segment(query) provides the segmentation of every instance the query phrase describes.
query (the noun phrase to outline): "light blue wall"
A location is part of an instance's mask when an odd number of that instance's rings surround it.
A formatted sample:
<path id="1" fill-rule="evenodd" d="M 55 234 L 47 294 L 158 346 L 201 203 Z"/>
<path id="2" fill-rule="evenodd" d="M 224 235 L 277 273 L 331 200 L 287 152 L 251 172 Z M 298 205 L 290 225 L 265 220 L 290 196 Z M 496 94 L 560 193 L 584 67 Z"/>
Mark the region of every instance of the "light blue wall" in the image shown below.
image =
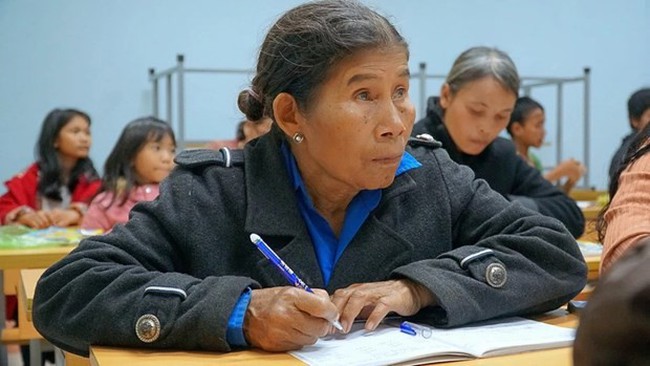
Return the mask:
<path id="1" fill-rule="evenodd" d="M 44 115 L 53 107 L 72 106 L 87 111 L 93 118 L 94 143 L 91 156 L 100 170 L 123 125 L 134 118 L 151 112 L 151 94 L 147 71 L 150 66 L 160 70 L 173 66 L 177 52 L 185 54 L 187 67 L 252 68 L 259 44 L 267 28 L 280 13 L 301 1 L 294 0 L 190 1 L 166 0 L 114 1 L 60 0 L 0 0 L 0 167 L 0 179 L 4 181 L 33 161 L 33 146 Z M 623 4 L 611 1 L 517 0 L 451 0 L 423 1 L 366 0 L 369 4 L 391 17 L 411 45 L 412 70 L 417 70 L 418 62 L 426 62 L 431 73 L 444 74 L 461 50 L 480 44 L 500 47 L 513 57 L 522 75 L 572 77 L 581 75 L 584 65 L 592 68 L 591 109 L 592 147 L 589 170 L 592 185 L 605 188 L 606 171 L 611 155 L 628 129 L 625 103 L 632 90 L 650 85 L 650 4 L 648 0 L 628 0 Z M 249 80 L 244 76 L 189 75 L 186 84 L 186 113 L 189 139 L 231 138 L 240 115 L 235 105 L 236 94 Z M 582 119 L 581 85 L 566 87 L 564 142 L 565 157 L 582 157 Z M 549 89 L 533 93 L 549 108 L 549 145 L 541 150 L 541 157 L 549 164 L 555 160 L 554 96 Z M 440 83 L 433 81 L 428 84 L 428 94 L 436 94 Z M 418 101 L 417 88 L 412 88 L 412 97 Z"/>

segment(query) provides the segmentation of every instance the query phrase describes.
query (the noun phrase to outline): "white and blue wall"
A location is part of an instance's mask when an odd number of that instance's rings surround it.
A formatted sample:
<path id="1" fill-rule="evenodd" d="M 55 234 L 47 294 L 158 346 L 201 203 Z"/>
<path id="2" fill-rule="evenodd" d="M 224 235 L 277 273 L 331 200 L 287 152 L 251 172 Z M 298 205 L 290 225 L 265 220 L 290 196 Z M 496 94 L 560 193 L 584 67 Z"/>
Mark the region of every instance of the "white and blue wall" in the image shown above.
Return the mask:
<path id="1" fill-rule="evenodd" d="M 33 161 L 35 141 L 44 115 L 54 107 L 75 107 L 88 112 L 93 119 L 92 130 L 95 139 L 91 154 L 99 171 L 122 128 L 129 120 L 152 112 L 149 68 L 160 70 L 173 66 L 179 53 L 185 55 L 187 68 L 253 68 L 258 47 L 267 29 L 278 15 L 302 1 L 295 0 L 187 1 L 174 0 L 104 1 L 76 0 L 0 0 L 0 180 L 4 181 Z M 631 92 L 650 83 L 650 0 L 628 0 L 624 2 L 577 0 L 447 0 L 425 1 L 364 0 L 390 17 L 410 43 L 413 73 L 421 62 L 426 62 L 429 73 L 445 74 L 458 53 L 474 45 L 496 46 L 509 53 L 523 76 L 576 77 L 586 65 L 591 68 L 591 121 L 590 184 L 605 189 L 610 157 L 628 130 L 626 102 Z M 192 74 L 185 79 L 187 139 L 230 139 L 240 115 L 235 104 L 237 92 L 248 85 L 248 76 Z M 555 145 L 561 142 L 564 157 L 582 158 L 582 84 L 565 86 L 563 141 L 555 141 L 555 98 L 551 87 L 532 92 L 548 109 L 548 145 L 539 152 L 547 166 L 555 162 Z M 436 94 L 440 82 L 431 80 L 426 94 Z M 415 103 L 420 99 L 415 81 L 411 93 Z"/>

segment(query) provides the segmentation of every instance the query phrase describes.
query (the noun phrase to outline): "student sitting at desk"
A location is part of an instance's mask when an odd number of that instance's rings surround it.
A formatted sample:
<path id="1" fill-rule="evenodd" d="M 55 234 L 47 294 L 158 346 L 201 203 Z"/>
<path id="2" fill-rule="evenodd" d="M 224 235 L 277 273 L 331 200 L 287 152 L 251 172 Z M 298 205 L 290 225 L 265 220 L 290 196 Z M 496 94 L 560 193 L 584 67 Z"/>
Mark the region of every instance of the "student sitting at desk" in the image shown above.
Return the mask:
<path id="1" fill-rule="evenodd" d="M 468 169 L 453 162 L 434 140 L 409 140 L 415 110 L 409 98 L 408 44 L 387 19 L 358 2 L 334 0 L 305 3 L 287 12 L 271 28 L 262 45 L 251 88 L 240 94 L 239 107 L 253 121 L 267 115 L 274 120 L 271 132 L 247 144 L 243 151 L 186 151 L 177 156 L 178 166 L 162 184 L 159 198 L 135 205 L 129 221 L 105 235 L 84 239 L 75 251 L 48 269 L 38 283 L 32 308 L 35 327 L 52 343 L 73 353 L 88 354 L 89 345 L 100 345 L 228 351 L 248 346 L 277 352 L 300 348 L 327 334 L 338 318 L 346 334 L 356 318 L 365 319 L 365 328 L 374 329 L 388 312 L 411 316 L 444 328 L 509 315 L 526 315 L 554 309 L 575 296 L 585 286 L 586 266 L 575 241 L 560 222 L 508 202 Z M 252 233 L 259 235 L 315 291 L 311 293 L 292 286 L 249 240 Z"/>
<path id="2" fill-rule="evenodd" d="M 7 191 L 0 199 L 0 224 L 20 224 L 35 228 L 44 228 L 52 225 L 61 226 L 78 225 L 82 219 L 88 204 L 99 188 L 101 183 L 91 160 L 88 156 L 92 141 L 90 133 L 90 118 L 86 113 L 73 109 L 53 109 L 46 117 L 43 123 L 36 147 L 37 161 L 25 170 L 5 183 Z"/>
<path id="3" fill-rule="evenodd" d="M 519 78 L 515 65 L 507 54 L 495 48 L 481 47 L 473 47 L 463 52 L 455 61 L 441 89 L 440 97 L 429 97 L 426 117 L 416 123 L 413 129 L 412 135 L 428 134 L 441 142 L 443 147 L 455 162 L 469 166 L 477 177 L 486 180 L 490 187 L 511 201 L 516 201 L 533 210 L 560 220 L 576 238 L 582 235 L 585 226 L 583 214 L 574 201 L 542 177 L 540 173 L 517 156 L 512 142 L 497 135 L 507 126 L 517 98 L 519 87 Z"/>
<path id="4" fill-rule="evenodd" d="M 542 146 L 546 132 L 544 127 L 545 121 L 545 113 L 542 105 L 530 97 L 521 97 L 518 98 L 508 124 L 507 131 L 510 135 L 515 145 L 516 149 L 518 155 L 531 166 L 543 173 L 543 168 L 540 159 L 530 151 L 530 147 L 540 148 Z M 574 159 L 569 159 L 562 162 L 557 166 L 544 174 L 544 178 L 552 183 L 556 183 L 563 179 L 562 189 L 566 194 L 574 187 L 577 182 L 586 172 L 586 167 L 578 161 Z"/>
<path id="5" fill-rule="evenodd" d="M 639 132 L 631 142 L 628 150 L 610 184 L 609 188 L 610 202 L 603 210 L 599 217 L 597 226 L 600 240 L 603 244 L 603 250 L 600 271 L 604 274 L 611 265 L 632 248 L 650 237 L 650 123 L 644 129 Z"/>
<path id="6" fill-rule="evenodd" d="M 126 125 L 105 163 L 101 192 L 93 199 L 81 224 L 82 229 L 100 229 L 108 232 L 115 224 L 127 222 L 130 209 L 138 202 L 151 200 L 157 197 L 159 193 L 159 183 L 168 176 L 174 166 L 173 161 L 175 154 L 176 144 L 173 131 L 167 123 L 154 117 L 143 117 L 135 120 Z"/>
<path id="7" fill-rule="evenodd" d="M 621 144 L 614 154 L 610 163 L 609 172 L 610 183 L 615 180 L 615 176 L 619 169 L 622 163 L 630 145 L 635 136 L 647 125 L 650 124 L 650 88 L 642 88 L 633 93 L 628 100 L 627 104 L 629 124 L 631 128 L 631 132 L 623 138 Z"/>

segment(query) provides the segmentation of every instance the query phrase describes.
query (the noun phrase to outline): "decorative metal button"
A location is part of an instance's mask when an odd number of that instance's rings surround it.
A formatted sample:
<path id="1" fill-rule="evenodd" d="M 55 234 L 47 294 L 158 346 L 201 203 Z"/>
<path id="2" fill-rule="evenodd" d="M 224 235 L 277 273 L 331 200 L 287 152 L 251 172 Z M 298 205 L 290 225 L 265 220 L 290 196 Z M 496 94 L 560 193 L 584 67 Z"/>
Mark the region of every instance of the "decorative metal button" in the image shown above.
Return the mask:
<path id="1" fill-rule="evenodd" d="M 160 333 L 160 322 L 158 318 L 154 315 L 150 314 L 145 314 L 138 319 L 135 326 L 136 335 L 142 342 L 149 343 L 153 342 L 159 337 Z"/>
<path id="2" fill-rule="evenodd" d="M 492 263 L 487 266 L 485 277 L 486 275 L 486 280 L 489 285 L 495 288 L 503 287 L 507 280 L 507 272 L 505 268 L 502 264 L 498 263 Z"/>

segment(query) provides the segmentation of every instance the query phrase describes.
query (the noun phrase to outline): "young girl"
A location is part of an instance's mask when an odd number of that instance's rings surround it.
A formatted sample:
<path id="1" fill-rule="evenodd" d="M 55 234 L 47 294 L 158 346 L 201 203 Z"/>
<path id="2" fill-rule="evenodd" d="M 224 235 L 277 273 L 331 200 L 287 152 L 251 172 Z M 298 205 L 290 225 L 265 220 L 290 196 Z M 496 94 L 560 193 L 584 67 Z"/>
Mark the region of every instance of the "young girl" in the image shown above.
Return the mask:
<path id="1" fill-rule="evenodd" d="M 93 199 L 81 225 L 82 229 L 101 229 L 108 232 L 116 223 L 122 223 L 127 221 L 130 210 L 137 202 L 153 200 L 159 193 L 158 184 L 172 171 L 176 145 L 174 134 L 170 126 L 163 121 L 152 117 L 147 117 L 133 120 L 126 126 L 109 156 L 105 164 L 101 192 Z"/>
<path id="2" fill-rule="evenodd" d="M 91 160 L 88 156 L 92 141 L 90 131 L 91 119 L 86 113 L 73 109 L 54 109 L 45 117 L 36 148 L 36 162 L 22 172 L 5 183 L 7 191 L 0 199 L 0 224 L 20 224 L 35 228 L 44 228 L 52 225 L 63 226 L 79 225 L 88 204 L 99 188 L 101 183 Z"/>
<path id="3" fill-rule="evenodd" d="M 543 106 L 533 99 L 528 97 L 519 97 L 516 103 L 508 125 L 507 130 L 516 146 L 517 152 L 528 164 L 542 172 L 543 168 L 539 159 L 528 149 L 532 146 L 538 148 L 542 145 L 546 132 L 544 127 L 545 119 L 545 114 Z M 575 159 L 569 159 L 564 161 L 544 175 L 544 178 L 551 182 L 556 182 L 566 177 L 566 180 L 562 187 L 564 191 L 568 193 L 585 173 L 587 168 Z"/>

